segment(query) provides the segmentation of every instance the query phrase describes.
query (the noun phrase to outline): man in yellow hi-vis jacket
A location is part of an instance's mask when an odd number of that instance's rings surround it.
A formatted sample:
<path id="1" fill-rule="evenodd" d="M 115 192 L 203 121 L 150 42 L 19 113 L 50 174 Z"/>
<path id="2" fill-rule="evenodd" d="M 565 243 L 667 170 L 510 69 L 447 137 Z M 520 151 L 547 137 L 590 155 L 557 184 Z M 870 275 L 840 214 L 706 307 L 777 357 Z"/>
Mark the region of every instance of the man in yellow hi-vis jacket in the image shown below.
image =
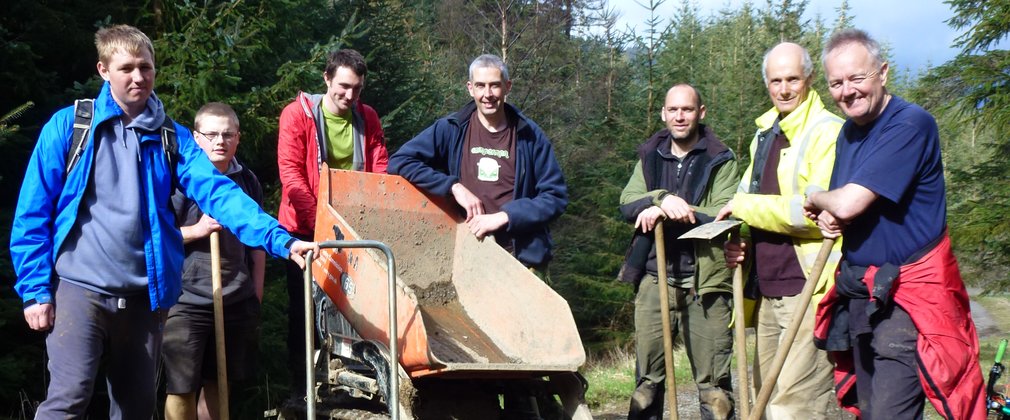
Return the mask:
<path id="1" fill-rule="evenodd" d="M 720 211 L 718 219 L 732 215 L 750 226 L 751 237 L 741 245 L 727 244 L 727 261 L 732 266 L 742 260 L 745 250 L 751 262 L 748 290 L 752 297 L 758 297 L 756 324 L 757 347 L 754 370 L 755 384 L 761 384 L 771 365 L 780 342 L 792 318 L 796 303 L 822 241 L 821 233 L 815 224 L 805 218 L 802 209 L 805 194 L 809 189 L 824 190 L 830 181 L 835 153 L 835 141 L 844 120 L 826 110 L 817 93 L 812 88 L 812 61 L 807 51 L 797 44 L 784 42 L 766 52 L 763 65 L 764 80 L 774 107 L 755 120 L 758 130 L 750 146 L 751 161 L 731 202 Z M 830 284 L 840 253 L 837 245 L 818 281 L 813 301 L 809 307 L 764 414 L 767 419 L 822 419 L 832 402 L 832 369 L 826 353 L 815 348 L 813 341 L 814 308 Z"/>

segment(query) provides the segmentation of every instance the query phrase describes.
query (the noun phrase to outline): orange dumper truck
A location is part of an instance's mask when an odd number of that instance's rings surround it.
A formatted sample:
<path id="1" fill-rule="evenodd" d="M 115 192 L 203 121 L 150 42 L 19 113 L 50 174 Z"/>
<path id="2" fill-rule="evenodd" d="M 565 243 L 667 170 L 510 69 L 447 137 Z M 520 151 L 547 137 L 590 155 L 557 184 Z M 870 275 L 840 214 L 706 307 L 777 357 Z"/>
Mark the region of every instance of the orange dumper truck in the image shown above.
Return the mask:
<path id="1" fill-rule="evenodd" d="M 319 188 L 315 238 L 324 247 L 311 263 L 312 302 L 307 302 L 316 326 L 316 350 L 306 355 L 311 358 L 310 389 L 305 410 L 318 418 L 348 418 L 364 412 L 401 419 L 502 419 L 501 402 L 516 394 L 533 401 L 543 419 L 592 419 L 584 400 L 586 382 L 576 371 L 585 362 L 585 352 L 568 303 L 492 239 L 478 240 L 469 232 L 453 202 L 424 194 L 400 176 L 324 169 Z"/>

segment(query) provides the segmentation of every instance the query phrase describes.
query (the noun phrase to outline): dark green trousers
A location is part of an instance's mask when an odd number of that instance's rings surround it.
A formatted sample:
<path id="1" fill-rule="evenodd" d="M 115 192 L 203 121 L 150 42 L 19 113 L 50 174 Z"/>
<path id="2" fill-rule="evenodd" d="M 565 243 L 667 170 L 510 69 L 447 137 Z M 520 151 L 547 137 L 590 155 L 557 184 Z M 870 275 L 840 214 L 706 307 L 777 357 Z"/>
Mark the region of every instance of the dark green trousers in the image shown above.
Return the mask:
<path id="1" fill-rule="evenodd" d="M 733 398 L 731 380 L 732 332 L 729 326 L 732 314 L 732 301 L 730 293 L 708 293 L 702 296 L 694 295 L 690 289 L 668 286 L 672 335 L 676 337 L 680 333 L 691 365 L 694 380 L 698 388 L 702 417 L 708 419 L 727 419 L 733 417 Z M 632 397 L 629 420 L 639 418 L 660 418 L 662 414 L 665 374 L 662 321 L 657 278 L 652 275 L 646 275 L 640 284 L 635 301 L 635 328 L 638 387 Z"/>

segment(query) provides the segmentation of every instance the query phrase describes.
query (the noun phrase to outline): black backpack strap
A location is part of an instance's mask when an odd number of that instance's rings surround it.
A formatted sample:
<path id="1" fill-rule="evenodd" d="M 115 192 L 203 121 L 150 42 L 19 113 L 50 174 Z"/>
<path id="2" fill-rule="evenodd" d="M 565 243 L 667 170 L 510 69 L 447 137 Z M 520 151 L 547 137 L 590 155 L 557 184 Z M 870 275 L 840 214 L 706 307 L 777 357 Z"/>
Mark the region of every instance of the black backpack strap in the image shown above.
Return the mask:
<path id="1" fill-rule="evenodd" d="M 66 162 L 66 173 L 69 173 L 80 159 L 86 146 L 90 131 L 93 118 L 93 99 L 80 99 L 75 101 L 74 110 L 74 122 L 72 140 L 71 146 L 68 151 Z"/>
<path id="2" fill-rule="evenodd" d="M 176 181 L 176 168 L 175 166 L 178 160 L 178 147 L 177 134 L 172 120 L 166 116 L 161 129 L 161 139 L 167 162 L 174 184 Z"/>
<path id="3" fill-rule="evenodd" d="M 66 163 L 66 174 L 79 162 L 89 138 L 93 116 L 94 99 L 80 99 L 75 101 L 74 110 L 74 123 L 71 147 L 69 148 Z M 174 182 L 176 177 L 175 164 L 177 163 L 178 147 L 177 134 L 172 120 L 166 116 L 161 129 L 161 139 L 167 162 Z"/>

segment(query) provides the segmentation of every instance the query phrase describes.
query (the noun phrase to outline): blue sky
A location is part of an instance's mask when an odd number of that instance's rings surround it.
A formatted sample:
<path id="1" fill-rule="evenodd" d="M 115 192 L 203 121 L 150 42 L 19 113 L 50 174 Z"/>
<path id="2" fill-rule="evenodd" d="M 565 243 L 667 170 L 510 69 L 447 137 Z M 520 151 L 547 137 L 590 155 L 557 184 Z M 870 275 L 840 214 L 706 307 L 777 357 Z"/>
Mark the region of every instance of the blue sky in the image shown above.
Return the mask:
<path id="1" fill-rule="evenodd" d="M 948 5 L 939 0 L 849 0 L 850 15 L 853 19 L 853 26 L 866 31 L 880 42 L 890 46 L 893 67 L 910 70 L 914 75 L 928 65 L 937 66 L 953 58 L 959 52 L 950 46 L 960 34 L 944 22 L 954 15 Z M 622 14 L 618 26 L 622 28 L 626 25 L 642 28 L 649 12 L 635 1 L 646 4 L 648 0 L 610 0 L 610 7 Z M 818 16 L 831 26 L 842 0 L 810 0 L 807 6 L 805 18 L 812 19 Z M 691 0 L 699 7 L 702 16 L 707 17 L 724 8 L 737 9 L 743 4 L 744 0 Z M 672 16 L 682 4 L 682 0 L 667 0 L 658 9 L 658 15 Z M 765 8 L 765 0 L 754 0 L 750 3 L 759 8 Z"/>

